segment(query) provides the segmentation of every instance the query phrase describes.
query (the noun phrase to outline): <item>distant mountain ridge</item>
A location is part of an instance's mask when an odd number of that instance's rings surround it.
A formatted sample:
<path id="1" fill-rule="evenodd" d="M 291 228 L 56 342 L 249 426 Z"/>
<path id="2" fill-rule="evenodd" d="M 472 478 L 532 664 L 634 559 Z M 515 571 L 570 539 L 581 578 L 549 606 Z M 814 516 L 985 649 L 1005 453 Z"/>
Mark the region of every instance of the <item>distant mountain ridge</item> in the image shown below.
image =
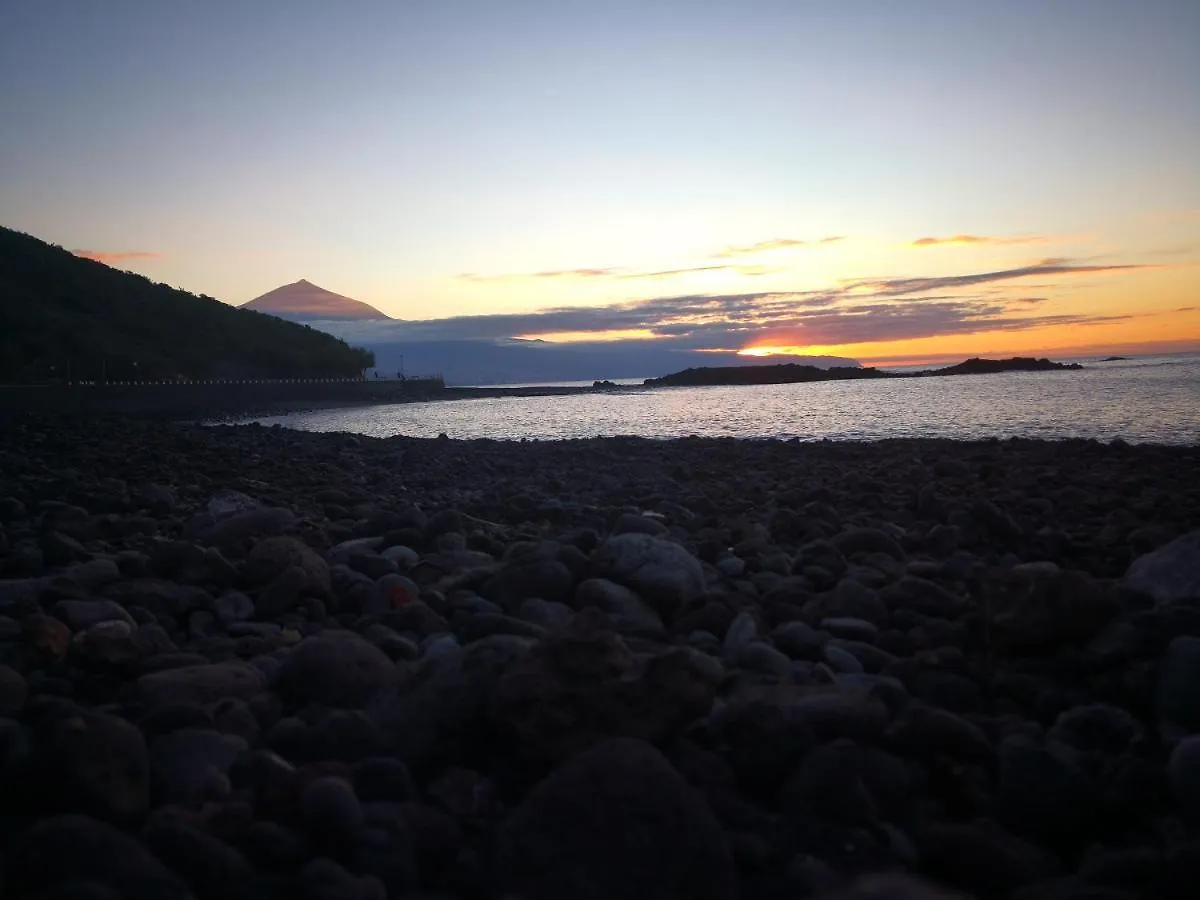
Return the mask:
<path id="1" fill-rule="evenodd" d="M 119 381 L 175 379 L 354 377 L 374 364 L 374 355 L 310 327 L 252 310 L 241 310 L 211 297 L 192 294 L 79 256 L 26 234 L 0 227 L 0 382 Z"/>
<path id="2" fill-rule="evenodd" d="M 320 287 L 304 279 L 278 287 L 243 304 L 242 308 L 256 311 L 295 321 L 391 320 L 389 316 L 370 305 Z"/>

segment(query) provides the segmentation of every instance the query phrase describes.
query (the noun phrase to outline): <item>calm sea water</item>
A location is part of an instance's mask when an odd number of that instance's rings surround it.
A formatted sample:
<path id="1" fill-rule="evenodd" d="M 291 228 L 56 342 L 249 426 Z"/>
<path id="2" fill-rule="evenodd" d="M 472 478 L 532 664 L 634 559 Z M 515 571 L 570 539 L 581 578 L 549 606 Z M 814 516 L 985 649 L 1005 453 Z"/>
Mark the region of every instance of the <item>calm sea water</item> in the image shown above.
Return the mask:
<path id="1" fill-rule="evenodd" d="M 454 438 L 555 439 L 619 435 L 670 438 L 693 435 L 750 438 L 870 440 L 903 437 L 939 437 L 961 439 L 1001 437 L 1125 439 L 1130 442 L 1200 444 L 1200 354 L 1105 362 L 1084 359 L 1085 371 L 1069 371 L 760 386 L 645 389 L 630 387 L 611 392 L 570 396 L 461 400 L 316 411 L 258 418 L 253 421 L 305 430 L 354 432 L 379 437 L 398 435 L 434 437 L 443 432 Z"/>

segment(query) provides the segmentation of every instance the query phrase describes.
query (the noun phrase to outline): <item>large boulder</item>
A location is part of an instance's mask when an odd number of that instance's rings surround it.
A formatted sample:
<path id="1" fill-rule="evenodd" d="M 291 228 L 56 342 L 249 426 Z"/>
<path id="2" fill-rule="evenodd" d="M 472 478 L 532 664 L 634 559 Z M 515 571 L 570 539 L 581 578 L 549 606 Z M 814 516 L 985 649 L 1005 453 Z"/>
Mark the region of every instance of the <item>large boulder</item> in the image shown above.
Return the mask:
<path id="1" fill-rule="evenodd" d="M 700 561 L 680 545 L 668 540 L 642 533 L 631 532 L 610 537 L 595 550 L 592 560 L 595 574 L 627 586 L 649 603 L 667 622 L 688 603 L 705 591 L 705 575 Z"/>
<path id="2" fill-rule="evenodd" d="M 398 673 L 395 664 L 378 648 L 353 632 L 343 631 L 329 631 L 304 640 L 284 659 L 278 674 L 277 688 L 282 696 L 298 705 L 315 702 L 331 706 L 349 708 L 361 707 L 376 693 L 392 684 Z"/>
<path id="3" fill-rule="evenodd" d="M 705 802 L 653 747 L 637 739 L 606 740 L 561 766 L 538 784 L 501 828 L 497 851 L 497 875 L 504 895 L 530 900 L 609 900 L 613 898 L 693 898 L 697 900 L 732 900 L 737 894 L 736 876 L 728 841 Z"/>
<path id="4" fill-rule="evenodd" d="M 1200 600 L 1200 529 L 1188 533 L 1151 552 L 1137 558 L 1130 566 L 1123 579 L 1123 585 L 1127 588 L 1151 597 L 1161 605 L 1186 600 Z"/>

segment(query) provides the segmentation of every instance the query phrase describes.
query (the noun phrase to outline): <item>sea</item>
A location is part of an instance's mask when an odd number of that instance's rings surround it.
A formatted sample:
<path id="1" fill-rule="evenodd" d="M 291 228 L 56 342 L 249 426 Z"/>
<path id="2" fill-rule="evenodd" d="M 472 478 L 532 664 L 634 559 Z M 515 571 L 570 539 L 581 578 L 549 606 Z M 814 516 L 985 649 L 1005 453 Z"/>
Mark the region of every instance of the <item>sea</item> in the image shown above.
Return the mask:
<path id="1" fill-rule="evenodd" d="M 355 433 L 372 436 L 450 437 L 459 439 L 554 440 L 618 435 L 665 439 L 695 436 L 757 439 L 844 440 L 865 441 L 895 438 L 945 438 L 966 440 L 1009 438 L 1122 440 L 1131 443 L 1200 445 L 1200 353 L 1166 356 L 1141 356 L 1122 360 L 1076 359 L 1085 369 L 886 380 L 837 381 L 756 386 L 641 388 L 639 382 L 625 382 L 612 391 L 558 396 L 508 397 L 424 402 L 333 409 L 260 417 L 248 421 L 310 431 Z"/>

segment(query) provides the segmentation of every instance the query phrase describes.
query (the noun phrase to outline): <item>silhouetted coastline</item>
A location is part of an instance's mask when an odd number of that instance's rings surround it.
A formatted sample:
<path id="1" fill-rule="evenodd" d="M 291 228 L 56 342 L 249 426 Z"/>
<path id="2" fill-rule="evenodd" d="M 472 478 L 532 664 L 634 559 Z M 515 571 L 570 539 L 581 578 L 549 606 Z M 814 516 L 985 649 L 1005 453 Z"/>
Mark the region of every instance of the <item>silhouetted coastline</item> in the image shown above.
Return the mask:
<path id="1" fill-rule="evenodd" d="M 764 385 L 826 381 L 987 374 L 1018 371 L 1034 372 L 1083 369 L 1082 365 L 1058 363 L 1044 358 L 1013 357 L 999 360 L 972 358 L 950 367 L 908 373 L 892 372 L 870 367 L 842 367 L 824 368 L 794 363 L 741 367 L 715 367 L 693 368 L 657 378 L 646 379 L 644 385 L 650 387 Z"/>

